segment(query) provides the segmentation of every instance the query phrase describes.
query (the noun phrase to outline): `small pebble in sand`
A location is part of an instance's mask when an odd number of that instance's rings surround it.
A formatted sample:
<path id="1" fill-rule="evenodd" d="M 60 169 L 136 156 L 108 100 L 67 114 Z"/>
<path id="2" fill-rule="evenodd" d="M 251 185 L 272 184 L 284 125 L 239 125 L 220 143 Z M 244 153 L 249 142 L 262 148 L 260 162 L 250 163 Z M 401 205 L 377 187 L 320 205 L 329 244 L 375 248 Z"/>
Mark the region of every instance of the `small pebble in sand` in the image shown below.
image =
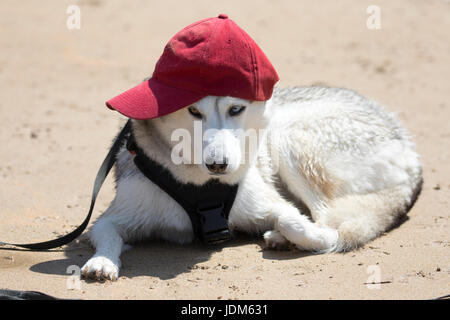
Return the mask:
<path id="1" fill-rule="evenodd" d="M 416 272 L 416 275 L 423 277 L 427 277 L 426 276 L 425 272 L 421 270 L 422 271 Z"/>
<path id="2" fill-rule="evenodd" d="M 440 190 L 441 188 L 442 187 L 438 184 L 437 184 L 432 188 L 435 190 Z"/>

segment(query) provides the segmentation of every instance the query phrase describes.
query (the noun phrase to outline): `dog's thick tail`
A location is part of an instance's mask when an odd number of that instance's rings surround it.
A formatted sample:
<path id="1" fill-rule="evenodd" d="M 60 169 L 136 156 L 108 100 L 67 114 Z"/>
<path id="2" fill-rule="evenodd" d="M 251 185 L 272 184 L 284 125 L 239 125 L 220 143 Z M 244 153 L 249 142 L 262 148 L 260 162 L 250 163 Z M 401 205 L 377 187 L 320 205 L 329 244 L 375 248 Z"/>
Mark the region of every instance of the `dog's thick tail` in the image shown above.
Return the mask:
<path id="1" fill-rule="evenodd" d="M 422 183 L 422 179 L 420 173 L 413 180 L 411 185 L 401 185 L 390 189 L 362 195 L 350 195 L 339 198 L 333 201 L 327 221 L 329 226 L 338 230 L 339 236 L 337 244 L 331 251 L 337 252 L 348 251 L 363 245 L 396 226 L 402 220 L 413 205 L 421 191 Z"/>

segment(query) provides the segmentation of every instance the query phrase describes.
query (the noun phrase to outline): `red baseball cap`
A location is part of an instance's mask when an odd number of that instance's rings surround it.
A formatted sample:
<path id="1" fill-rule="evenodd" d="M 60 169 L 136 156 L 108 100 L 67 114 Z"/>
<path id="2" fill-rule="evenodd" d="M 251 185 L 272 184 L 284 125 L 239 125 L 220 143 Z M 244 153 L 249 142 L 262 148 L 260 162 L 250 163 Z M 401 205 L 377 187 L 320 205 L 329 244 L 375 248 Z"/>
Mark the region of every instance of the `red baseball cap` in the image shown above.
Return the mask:
<path id="1" fill-rule="evenodd" d="M 217 17 L 204 19 L 188 26 L 176 34 L 167 44 L 155 67 L 152 78 L 128 90 L 106 102 L 107 107 L 118 111 L 129 118 L 138 119 L 149 119 L 169 114 L 192 104 L 208 95 L 223 96 L 230 96 L 249 100 L 262 101 L 270 99 L 275 84 L 279 79 L 277 73 L 268 59 L 252 38 L 225 14 L 221 14 Z"/>

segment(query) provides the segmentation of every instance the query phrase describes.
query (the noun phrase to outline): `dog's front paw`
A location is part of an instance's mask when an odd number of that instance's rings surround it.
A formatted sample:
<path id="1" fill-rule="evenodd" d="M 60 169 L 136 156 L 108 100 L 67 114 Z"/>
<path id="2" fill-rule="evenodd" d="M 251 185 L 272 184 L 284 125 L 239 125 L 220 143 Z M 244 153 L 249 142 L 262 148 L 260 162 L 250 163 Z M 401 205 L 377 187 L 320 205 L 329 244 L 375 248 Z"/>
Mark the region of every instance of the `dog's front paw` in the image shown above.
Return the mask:
<path id="1" fill-rule="evenodd" d="M 82 268 L 82 276 L 85 278 L 93 279 L 101 281 L 109 280 L 114 281 L 118 280 L 119 270 L 119 266 L 107 258 L 102 256 L 97 256 L 99 257 L 94 257 L 89 260 Z"/>
<path id="2" fill-rule="evenodd" d="M 273 231 L 269 231 L 265 232 L 263 236 L 265 241 L 266 247 L 266 248 L 271 249 L 280 250 L 284 250 L 288 249 L 290 244 L 288 240 L 278 231 L 276 230 L 271 230 Z"/>

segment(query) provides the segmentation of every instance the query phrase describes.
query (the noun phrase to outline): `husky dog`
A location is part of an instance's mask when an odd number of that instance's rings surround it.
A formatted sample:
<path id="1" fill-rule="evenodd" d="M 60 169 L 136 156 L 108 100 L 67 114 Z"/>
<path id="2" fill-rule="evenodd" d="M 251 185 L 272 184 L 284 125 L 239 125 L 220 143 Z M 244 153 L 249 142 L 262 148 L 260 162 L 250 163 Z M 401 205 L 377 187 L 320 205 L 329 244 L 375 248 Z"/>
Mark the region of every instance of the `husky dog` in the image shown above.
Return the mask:
<path id="1" fill-rule="evenodd" d="M 350 90 L 324 87 L 295 87 L 275 90 L 271 100 L 264 102 L 243 100 L 238 98 L 209 96 L 192 105 L 165 116 L 148 120 L 132 120 L 132 130 L 137 144 L 148 157 L 167 168 L 178 181 L 185 183 L 202 184 L 213 178 L 228 184 L 239 184 L 238 192 L 229 216 L 229 229 L 262 235 L 268 248 L 281 248 L 294 245 L 299 249 L 321 253 L 347 251 L 362 245 L 390 229 L 412 206 L 421 188 L 421 166 L 408 133 L 399 123 L 394 115 L 386 111 L 382 107 Z M 90 239 L 97 252 L 82 268 L 83 276 L 100 280 L 116 280 L 119 274 L 120 254 L 128 244 L 147 238 L 159 238 L 183 244 L 193 241 L 194 236 L 190 218 L 180 205 L 141 173 L 132 160 L 132 156 L 123 145 L 117 156 L 116 170 L 117 192 L 110 206 L 90 230 Z M 200 147 L 222 152 L 211 152 L 202 164 L 174 164 L 171 157 L 172 150 L 178 142 L 171 139 L 172 133 L 179 128 L 187 129 L 194 136 L 194 121 L 201 121 L 203 131 L 213 128 L 217 130 L 202 142 Z M 265 129 L 257 144 L 258 150 L 253 154 L 242 152 L 239 140 L 232 130 Z"/>

